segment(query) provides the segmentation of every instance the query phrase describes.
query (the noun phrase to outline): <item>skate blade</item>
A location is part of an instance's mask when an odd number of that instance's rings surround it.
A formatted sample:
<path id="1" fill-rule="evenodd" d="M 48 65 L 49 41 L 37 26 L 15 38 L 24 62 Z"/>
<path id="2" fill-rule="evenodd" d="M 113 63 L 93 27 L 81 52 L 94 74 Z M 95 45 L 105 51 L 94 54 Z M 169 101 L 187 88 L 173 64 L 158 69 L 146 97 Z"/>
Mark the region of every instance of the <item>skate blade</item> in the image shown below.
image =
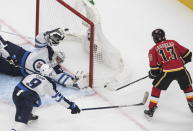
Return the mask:
<path id="1" fill-rule="evenodd" d="M 153 117 L 151 117 L 147 115 L 144 114 L 145 117 L 147 121 L 152 121 Z"/>

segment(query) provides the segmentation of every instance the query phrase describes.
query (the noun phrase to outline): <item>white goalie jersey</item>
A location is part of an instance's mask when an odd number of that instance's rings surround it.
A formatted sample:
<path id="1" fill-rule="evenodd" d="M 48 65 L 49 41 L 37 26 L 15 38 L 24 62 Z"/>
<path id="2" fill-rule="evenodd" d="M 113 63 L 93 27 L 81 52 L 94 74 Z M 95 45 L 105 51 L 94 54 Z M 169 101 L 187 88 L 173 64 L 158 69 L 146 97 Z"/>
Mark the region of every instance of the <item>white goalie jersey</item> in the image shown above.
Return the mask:
<path id="1" fill-rule="evenodd" d="M 30 74 L 34 73 L 30 71 L 34 71 L 38 73 L 40 72 L 42 65 L 48 65 L 50 69 L 51 68 L 53 69 L 52 74 L 50 77 L 56 82 L 61 85 L 67 87 L 73 87 L 78 88 L 85 87 L 85 81 L 87 81 L 87 79 L 81 79 L 83 75 L 83 73 L 81 76 L 77 76 L 77 74 L 73 74 L 68 71 L 63 71 L 60 64 L 64 61 L 65 57 L 64 53 L 60 51 L 54 51 L 50 45 L 50 40 L 46 40 L 45 34 L 44 36 L 43 33 L 41 33 L 36 37 L 35 42 L 35 47 L 37 47 L 33 52 L 29 53 L 29 54 L 26 59 L 25 64 L 25 68 L 30 70 L 26 70 L 26 71 L 29 75 Z M 53 31 L 49 31 L 54 33 L 51 35 L 49 33 L 49 36 L 51 36 L 56 33 L 59 30 L 55 30 Z M 58 63 L 59 58 L 61 61 L 62 59 L 61 63 Z M 60 41 L 61 39 L 57 41 L 55 41 L 56 43 Z M 61 32 L 58 33 L 61 35 L 63 35 L 59 33 Z M 78 78 L 79 80 L 76 79 Z M 55 38 L 54 40 L 56 40 Z"/>
<path id="2" fill-rule="evenodd" d="M 29 70 L 36 71 L 34 72 L 38 72 L 40 71 L 40 67 L 41 65 L 46 63 L 47 64 L 51 66 L 52 68 L 53 66 L 51 62 L 50 62 L 49 58 L 48 54 L 49 56 L 48 50 L 45 46 L 44 48 L 37 49 L 30 53 L 26 60 L 25 64 L 25 68 L 30 69 L 28 70 L 26 70 L 28 74 L 29 74 L 33 73 Z"/>

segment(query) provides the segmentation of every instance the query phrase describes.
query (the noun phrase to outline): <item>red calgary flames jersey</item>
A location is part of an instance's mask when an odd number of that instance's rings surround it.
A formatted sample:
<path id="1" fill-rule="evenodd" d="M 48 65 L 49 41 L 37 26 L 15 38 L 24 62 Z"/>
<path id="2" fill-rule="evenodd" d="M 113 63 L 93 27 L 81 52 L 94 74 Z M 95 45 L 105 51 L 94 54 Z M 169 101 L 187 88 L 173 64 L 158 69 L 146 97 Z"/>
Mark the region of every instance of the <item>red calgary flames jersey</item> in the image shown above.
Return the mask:
<path id="1" fill-rule="evenodd" d="M 151 69 L 157 69 L 161 67 L 161 69 L 165 72 L 169 72 L 179 70 L 184 68 L 184 64 L 182 58 L 189 50 L 178 43 L 176 41 L 172 40 L 168 40 L 157 43 L 154 47 L 152 47 L 149 51 L 149 60 Z"/>

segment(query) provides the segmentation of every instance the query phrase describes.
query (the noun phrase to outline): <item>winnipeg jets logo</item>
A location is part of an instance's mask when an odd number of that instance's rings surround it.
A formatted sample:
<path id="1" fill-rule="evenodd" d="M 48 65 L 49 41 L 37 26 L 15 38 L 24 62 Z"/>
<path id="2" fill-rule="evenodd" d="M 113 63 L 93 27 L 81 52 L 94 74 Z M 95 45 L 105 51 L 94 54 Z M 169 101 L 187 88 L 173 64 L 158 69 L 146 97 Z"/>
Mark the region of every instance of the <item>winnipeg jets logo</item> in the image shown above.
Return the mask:
<path id="1" fill-rule="evenodd" d="M 40 72 L 40 69 L 41 65 L 46 64 L 46 62 L 45 61 L 41 59 L 37 59 L 33 64 L 33 67 L 34 71 L 39 72 Z"/>

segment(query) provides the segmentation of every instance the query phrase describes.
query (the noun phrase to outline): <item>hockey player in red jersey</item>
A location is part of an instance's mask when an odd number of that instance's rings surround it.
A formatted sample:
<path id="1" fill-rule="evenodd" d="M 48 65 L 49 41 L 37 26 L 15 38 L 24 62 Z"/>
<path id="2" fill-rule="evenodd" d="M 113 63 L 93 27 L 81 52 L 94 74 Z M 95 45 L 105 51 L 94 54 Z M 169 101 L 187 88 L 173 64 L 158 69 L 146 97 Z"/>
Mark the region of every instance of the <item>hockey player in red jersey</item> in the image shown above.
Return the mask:
<path id="1" fill-rule="evenodd" d="M 152 84 L 153 84 L 150 101 L 149 104 L 149 109 L 144 111 L 145 115 L 151 117 L 153 117 L 153 115 L 157 107 L 158 101 L 162 90 L 167 90 L 170 84 L 173 80 L 177 80 L 178 83 L 181 89 L 185 93 L 187 100 L 189 106 L 192 113 L 193 113 L 193 95 L 192 80 L 190 75 L 185 66 L 188 62 L 191 62 L 192 54 L 192 52 L 188 49 L 184 47 L 174 40 L 166 40 L 165 36 L 165 32 L 161 29 L 157 29 L 152 32 L 152 35 L 153 39 L 156 44 L 149 51 L 149 62 L 150 66 L 149 77 L 152 79 L 154 79 Z"/>

